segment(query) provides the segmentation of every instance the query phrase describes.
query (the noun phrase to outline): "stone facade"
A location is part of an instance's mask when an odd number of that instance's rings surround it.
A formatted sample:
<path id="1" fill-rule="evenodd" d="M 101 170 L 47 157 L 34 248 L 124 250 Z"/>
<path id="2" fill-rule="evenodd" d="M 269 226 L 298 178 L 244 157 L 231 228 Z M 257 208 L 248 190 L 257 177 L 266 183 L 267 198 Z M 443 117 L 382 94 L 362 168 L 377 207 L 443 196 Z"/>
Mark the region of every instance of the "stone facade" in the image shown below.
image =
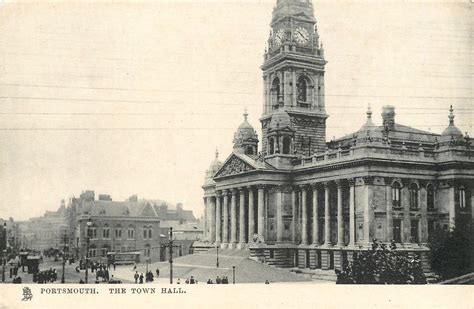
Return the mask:
<path id="1" fill-rule="evenodd" d="M 197 222 L 191 211 L 184 210 L 182 204 L 178 203 L 175 208 L 162 201 L 139 199 L 135 195 L 124 201 L 114 201 L 107 195 L 100 195 L 96 201 L 94 191 L 85 191 L 77 198 L 72 198 L 69 203 L 70 245 L 74 250 L 77 256 L 82 258 L 86 257 L 87 239 L 89 234 L 89 256 L 94 260 L 106 260 L 107 252 L 126 253 L 135 252 L 139 254 L 141 263 L 147 260 L 151 262 L 163 260 L 166 255 L 166 248 L 161 248 L 161 244 L 167 240 L 167 234 L 163 237 L 161 224 L 166 226 L 167 222 L 173 222 L 177 226 L 181 226 L 187 222 Z M 89 220 L 91 225 L 87 226 Z"/>
<path id="2" fill-rule="evenodd" d="M 222 163 L 216 158 L 207 172 L 204 186 L 205 222 L 204 237 L 210 244 L 233 248 L 250 248 L 250 254 L 276 266 L 331 269 L 340 268 L 344 261 L 350 261 L 358 251 L 368 249 L 373 239 L 389 242 L 395 241 L 399 250 L 419 255 L 426 266 L 427 240 L 436 227 L 448 229 L 453 227 L 457 219 L 473 220 L 474 162 L 470 139 L 455 127 L 453 109 L 449 114 L 449 124 L 442 134 L 434 134 L 399 124 L 395 120 L 395 107 L 386 105 L 382 112 L 383 126 L 375 126 L 372 121 L 372 110 L 368 110 L 366 123 L 355 133 L 326 143 L 326 115 L 324 101 L 324 52 L 317 33 L 312 4 L 308 1 L 278 0 L 274 10 L 269 45 L 262 68 L 264 75 L 264 109 L 262 117 L 262 151 L 258 154 L 235 151 Z"/>

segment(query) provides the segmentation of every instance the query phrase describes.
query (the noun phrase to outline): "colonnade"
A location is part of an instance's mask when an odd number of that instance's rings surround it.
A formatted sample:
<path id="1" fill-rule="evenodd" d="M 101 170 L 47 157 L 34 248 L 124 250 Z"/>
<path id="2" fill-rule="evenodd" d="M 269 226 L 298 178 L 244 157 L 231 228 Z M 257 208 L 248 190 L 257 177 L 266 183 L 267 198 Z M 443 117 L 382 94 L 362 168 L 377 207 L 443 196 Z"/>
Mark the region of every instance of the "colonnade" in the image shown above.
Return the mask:
<path id="1" fill-rule="evenodd" d="M 205 239 L 211 242 L 227 244 L 239 244 L 244 245 L 253 241 L 255 233 L 260 240 L 267 242 L 266 219 L 268 203 L 267 197 L 270 190 L 276 193 L 275 205 L 271 205 L 275 210 L 276 234 L 276 243 L 288 242 L 293 243 L 299 242 L 304 245 L 312 244 L 328 246 L 332 245 L 345 246 L 344 239 L 344 221 L 343 190 L 349 190 L 349 210 L 345 217 L 349 216 L 349 240 L 347 244 L 352 247 L 355 243 L 355 200 L 354 179 L 350 179 L 293 186 L 283 185 L 258 185 L 217 190 L 215 194 L 205 197 L 206 209 L 205 223 L 206 227 Z M 289 217 L 287 212 L 284 220 L 284 200 L 283 195 L 292 193 L 291 204 L 292 209 L 291 216 L 293 231 L 291 239 L 284 239 L 284 221 Z M 337 222 L 337 243 L 331 243 L 331 208 L 330 193 L 331 187 L 337 187 L 337 208 L 335 213 Z M 319 220 L 323 208 L 319 201 L 324 199 L 324 238 L 320 235 Z M 307 199 L 311 193 L 312 199 Z M 320 199 L 319 194 L 325 195 Z"/>

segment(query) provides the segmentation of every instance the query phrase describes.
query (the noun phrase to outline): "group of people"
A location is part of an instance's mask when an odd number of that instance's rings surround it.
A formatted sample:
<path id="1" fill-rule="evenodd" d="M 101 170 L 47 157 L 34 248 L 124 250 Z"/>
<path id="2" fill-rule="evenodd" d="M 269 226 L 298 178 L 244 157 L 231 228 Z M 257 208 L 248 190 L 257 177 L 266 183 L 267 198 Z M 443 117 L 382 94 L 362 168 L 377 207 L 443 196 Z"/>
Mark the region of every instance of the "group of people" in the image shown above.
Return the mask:
<path id="1" fill-rule="evenodd" d="M 223 276 L 221 279 L 218 275 L 215 280 L 215 285 L 216 284 L 229 284 L 229 282 L 227 276 Z M 208 279 L 207 284 L 214 284 L 214 281 L 213 283 L 212 279 Z"/>
<path id="2" fill-rule="evenodd" d="M 144 277 L 143 273 L 139 274 L 138 275 L 138 271 L 135 271 L 134 277 L 135 283 L 143 284 L 145 279 L 146 284 L 147 283 L 155 281 L 154 280 L 154 275 L 152 271 L 147 271 Z M 156 269 L 156 276 L 158 279 L 159 275 L 159 269 Z M 135 265 L 134 267 L 134 271 L 136 269 Z"/>
<path id="3" fill-rule="evenodd" d="M 49 270 L 41 271 L 39 271 L 33 274 L 33 282 L 40 283 L 46 283 L 53 282 L 57 280 L 57 270 L 55 269 L 50 268 Z"/>

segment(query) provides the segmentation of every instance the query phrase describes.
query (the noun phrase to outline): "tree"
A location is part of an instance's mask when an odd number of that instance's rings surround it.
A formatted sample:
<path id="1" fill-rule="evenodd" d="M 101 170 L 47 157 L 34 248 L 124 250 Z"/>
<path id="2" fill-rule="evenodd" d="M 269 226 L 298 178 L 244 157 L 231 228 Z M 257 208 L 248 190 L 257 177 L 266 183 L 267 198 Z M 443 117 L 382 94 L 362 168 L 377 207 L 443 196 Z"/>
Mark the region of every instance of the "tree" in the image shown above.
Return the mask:
<path id="1" fill-rule="evenodd" d="M 446 280 L 466 274 L 473 271 L 472 250 L 473 250 L 471 236 L 472 238 L 472 228 L 468 220 L 462 220 L 458 219 L 453 230 L 450 231 L 438 228 L 434 231 L 433 236 L 428 239 L 428 246 L 430 249 L 430 255 L 431 269 L 439 276 L 441 280 Z"/>
<path id="2" fill-rule="evenodd" d="M 352 263 L 344 263 L 342 270 L 336 270 L 337 278 L 337 283 L 344 284 L 426 284 L 426 279 L 421 268 L 421 263 L 417 256 L 411 257 L 405 252 L 397 251 L 395 243 L 391 243 L 390 247 L 383 243 L 374 240 L 370 250 L 360 251 L 354 256 Z"/>

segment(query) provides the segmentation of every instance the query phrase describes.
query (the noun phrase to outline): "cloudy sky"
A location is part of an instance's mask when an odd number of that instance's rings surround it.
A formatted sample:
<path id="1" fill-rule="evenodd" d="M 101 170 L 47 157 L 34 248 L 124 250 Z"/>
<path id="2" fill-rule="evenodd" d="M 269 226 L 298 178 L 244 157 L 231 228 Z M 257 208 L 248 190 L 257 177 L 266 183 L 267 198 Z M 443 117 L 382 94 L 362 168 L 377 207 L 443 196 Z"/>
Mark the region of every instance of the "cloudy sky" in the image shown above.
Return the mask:
<path id="1" fill-rule="evenodd" d="M 250 114 L 249 119 L 261 137 L 258 119 L 262 110 L 262 86 L 260 66 L 268 35 L 272 9 L 276 0 L 244 1 L 202 1 L 137 2 L 128 4 L 94 3 L 23 4 L 0 1 L 0 187 L 2 191 L 0 217 L 29 218 L 59 207 L 60 202 L 87 189 L 110 194 L 114 200 L 122 200 L 131 195 L 183 203 L 198 215 L 202 214 L 202 184 L 205 172 L 218 147 L 222 161 L 231 152 L 233 133 L 242 120 L 242 112 L 246 106 Z M 328 62 L 326 69 L 326 106 L 329 113 L 327 139 L 355 131 L 364 122 L 366 106 L 371 103 L 376 123 L 380 123 L 381 106 L 388 104 L 396 105 L 397 122 L 440 133 L 448 123 L 447 115 L 450 103 L 455 109 L 457 126 L 473 135 L 473 51 L 473 18 L 468 2 L 422 3 L 323 1 L 313 1 L 320 35 Z"/>

